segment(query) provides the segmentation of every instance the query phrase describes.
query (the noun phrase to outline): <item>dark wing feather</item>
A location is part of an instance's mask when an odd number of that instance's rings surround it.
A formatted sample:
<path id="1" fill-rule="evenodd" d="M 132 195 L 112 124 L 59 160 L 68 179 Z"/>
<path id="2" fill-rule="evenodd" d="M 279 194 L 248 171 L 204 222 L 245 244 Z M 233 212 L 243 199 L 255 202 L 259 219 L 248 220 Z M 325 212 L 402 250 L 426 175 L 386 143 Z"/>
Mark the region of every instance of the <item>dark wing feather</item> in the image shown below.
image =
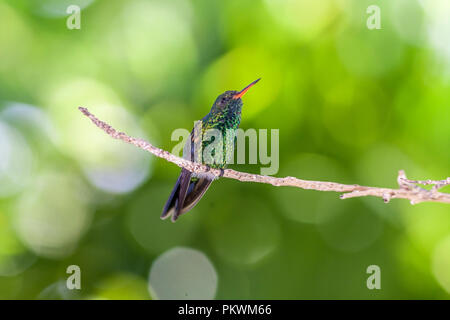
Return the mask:
<path id="1" fill-rule="evenodd" d="M 177 202 L 175 204 L 175 210 L 172 216 L 172 221 L 175 222 L 180 214 L 181 214 L 186 197 L 190 182 L 191 182 L 191 177 L 192 173 L 189 171 L 183 168 L 181 172 L 179 180 L 180 180 L 180 184 L 179 189 Z"/>
<path id="2" fill-rule="evenodd" d="M 161 219 L 165 219 L 172 215 L 172 221 L 175 222 L 179 216 L 191 210 L 199 201 L 203 196 L 208 189 L 212 182 L 213 181 L 207 178 L 202 178 L 191 180 L 189 170 L 189 180 L 187 180 L 187 176 L 186 174 L 181 173 L 163 210 L 161 217 Z M 182 188 L 186 183 L 186 181 L 190 182 L 187 187 L 183 187 L 187 190 L 183 192 Z M 184 199 L 182 196 L 184 192 Z"/>
<path id="3" fill-rule="evenodd" d="M 184 202 L 184 204 L 181 212 L 180 215 L 185 213 L 191 210 L 199 201 L 203 196 L 208 189 L 212 182 L 212 180 L 205 178 L 200 178 L 196 181 L 194 181 L 190 184 L 188 193 Z"/>
<path id="4" fill-rule="evenodd" d="M 161 219 L 165 219 L 172 215 L 174 210 L 175 210 L 175 206 L 178 198 L 178 196 L 180 185 L 181 175 L 180 175 L 177 180 L 175 185 L 164 207 L 163 211 L 161 215 Z"/>

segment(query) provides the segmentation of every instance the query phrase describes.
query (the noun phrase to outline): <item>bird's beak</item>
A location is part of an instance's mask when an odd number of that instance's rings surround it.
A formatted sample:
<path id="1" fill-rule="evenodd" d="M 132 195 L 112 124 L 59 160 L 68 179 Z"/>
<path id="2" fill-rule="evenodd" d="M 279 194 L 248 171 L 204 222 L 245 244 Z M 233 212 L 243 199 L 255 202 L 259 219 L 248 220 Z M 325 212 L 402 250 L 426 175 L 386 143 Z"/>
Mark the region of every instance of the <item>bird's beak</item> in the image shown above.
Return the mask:
<path id="1" fill-rule="evenodd" d="M 261 78 L 260 78 L 256 80 L 251 83 L 242 90 L 233 96 L 233 99 L 238 99 L 242 97 L 250 88 L 258 82 Z"/>

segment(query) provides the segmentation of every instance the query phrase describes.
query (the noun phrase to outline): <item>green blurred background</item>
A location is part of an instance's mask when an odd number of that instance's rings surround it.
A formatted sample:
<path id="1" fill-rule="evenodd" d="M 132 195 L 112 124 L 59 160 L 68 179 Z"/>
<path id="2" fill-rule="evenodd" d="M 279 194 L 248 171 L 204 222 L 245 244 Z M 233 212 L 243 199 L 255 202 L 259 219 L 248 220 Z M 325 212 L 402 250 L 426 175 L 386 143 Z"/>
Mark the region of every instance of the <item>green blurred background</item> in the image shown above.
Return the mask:
<path id="1" fill-rule="evenodd" d="M 110 139 L 83 117 L 76 107 L 83 106 L 120 130 L 169 150 L 177 143 L 170 140 L 174 128 L 192 129 L 193 122 L 207 113 L 216 96 L 226 90 L 239 89 L 259 77 L 263 79 L 245 98 L 241 128 L 280 129 L 280 175 L 395 188 L 397 171 L 404 168 L 411 179 L 444 179 L 450 173 L 450 2 L 446 0 L 421 1 L 411 0 L 232 0 L 222 1 L 200 0 L 2 0 L 0 10 L 0 299 L 145 299 L 154 298 L 280 299 L 353 298 L 450 299 L 450 206 L 425 203 L 413 206 L 403 199 L 386 204 L 375 198 L 340 200 L 337 194 L 268 186 L 222 179 L 215 183 L 197 207 L 174 224 L 158 218 L 179 172 L 179 168 L 132 146 Z M 66 289 L 66 267 L 77 264 L 81 269 L 81 290 Z M 66 7 L 73 3 L 81 7 L 81 30 L 68 30 Z M 366 25 L 368 5 L 380 6 L 382 30 L 369 30 Z M 378 265 L 381 269 L 381 290 L 367 290 L 367 266 Z M 260 165 L 234 165 L 235 169 L 258 173 Z"/>

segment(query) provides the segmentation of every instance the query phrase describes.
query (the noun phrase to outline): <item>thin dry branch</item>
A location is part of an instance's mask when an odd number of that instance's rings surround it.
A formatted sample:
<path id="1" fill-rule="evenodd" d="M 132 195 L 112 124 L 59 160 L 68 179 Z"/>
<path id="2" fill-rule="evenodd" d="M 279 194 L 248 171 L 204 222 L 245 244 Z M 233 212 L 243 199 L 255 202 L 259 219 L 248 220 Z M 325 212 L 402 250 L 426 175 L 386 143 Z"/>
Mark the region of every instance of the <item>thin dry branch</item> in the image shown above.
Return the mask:
<path id="1" fill-rule="evenodd" d="M 355 184 L 350 185 L 331 182 L 303 180 L 293 177 L 287 177 L 281 178 L 241 172 L 230 169 L 221 170 L 219 169 L 214 169 L 202 164 L 193 162 L 176 156 L 166 151 L 156 147 L 144 140 L 131 137 L 122 132 L 119 132 L 108 124 L 98 119 L 85 108 L 79 107 L 80 111 L 91 120 L 94 124 L 105 132 L 111 137 L 132 144 L 157 156 L 175 164 L 180 167 L 196 173 L 203 173 L 208 172 L 213 174 L 218 177 L 223 177 L 238 180 L 244 182 L 250 182 L 270 184 L 276 186 L 287 186 L 310 190 L 325 191 L 331 191 L 343 193 L 340 197 L 342 199 L 367 196 L 379 197 L 388 202 L 394 198 L 409 199 L 411 204 L 423 202 L 433 202 L 450 203 L 450 194 L 437 191 L 443 187 L 450 184 L 450 177 L 443 180 L 411 180 L 407 179 L 404 171 L 400 169 L 397 180 L 399 185 L 398 189 L 385 188 L 362 186 Z M 416 184 L 427 185 L 434 185 L 430 191 L 420 187 Z"/>

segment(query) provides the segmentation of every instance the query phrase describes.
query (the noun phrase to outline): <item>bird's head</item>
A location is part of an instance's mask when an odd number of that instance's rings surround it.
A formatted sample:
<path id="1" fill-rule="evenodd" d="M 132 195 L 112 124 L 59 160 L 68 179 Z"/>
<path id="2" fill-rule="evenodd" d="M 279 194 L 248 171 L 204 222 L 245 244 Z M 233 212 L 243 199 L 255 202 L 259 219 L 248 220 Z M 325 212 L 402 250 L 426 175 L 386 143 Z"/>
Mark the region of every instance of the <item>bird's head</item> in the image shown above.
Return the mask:
<path id="1" fill-rule="evenodd" d="M 236 110 L 242 107 L 243 103 L 242 98 L 248 90 L 261 79 L 257 79 L 240 91 L 227 91 L 220 95 L 219 95 L 214 104 L 213 108 L 215 111 Z"/>

